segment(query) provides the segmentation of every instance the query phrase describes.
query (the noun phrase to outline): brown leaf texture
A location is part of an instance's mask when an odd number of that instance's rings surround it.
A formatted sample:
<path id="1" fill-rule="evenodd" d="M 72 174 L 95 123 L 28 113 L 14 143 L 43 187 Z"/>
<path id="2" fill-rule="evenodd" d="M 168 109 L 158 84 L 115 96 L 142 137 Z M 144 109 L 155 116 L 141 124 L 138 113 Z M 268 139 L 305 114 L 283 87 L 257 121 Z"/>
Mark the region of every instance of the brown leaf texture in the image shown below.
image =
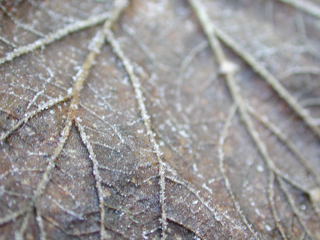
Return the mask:
<path id="1" fill-rule="evenodd" d="M 320 86 L 319 82 L 320 66 L 320 4 L 315 0 L 175 0 L 113 0 L 44 1 L 24 0 L 20 1 L 0 1 L 0 50 L 1 93 L 0 104 L 0 239 L 262 239 L 320 239 Z"/>

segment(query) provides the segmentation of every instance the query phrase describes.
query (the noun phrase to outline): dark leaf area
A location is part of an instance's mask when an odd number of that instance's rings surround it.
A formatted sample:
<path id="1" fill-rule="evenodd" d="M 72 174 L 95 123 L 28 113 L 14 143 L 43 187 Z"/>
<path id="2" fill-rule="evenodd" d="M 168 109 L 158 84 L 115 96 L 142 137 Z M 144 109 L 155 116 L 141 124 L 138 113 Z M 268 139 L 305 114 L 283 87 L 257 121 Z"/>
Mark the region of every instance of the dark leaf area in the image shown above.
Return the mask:
<path id="1" fill-rule="evenodd" d="M 320 239 L 320 86 L 319 81 L 320 67 L 320 7 L 319 2 L 308 0 L 176 0 L 133 0 L 87 0 L 49 1 L 25 0 L 21 1 L 1 1 L 0 8 L 0 205 L 0 239 L 263 239 Z"/>

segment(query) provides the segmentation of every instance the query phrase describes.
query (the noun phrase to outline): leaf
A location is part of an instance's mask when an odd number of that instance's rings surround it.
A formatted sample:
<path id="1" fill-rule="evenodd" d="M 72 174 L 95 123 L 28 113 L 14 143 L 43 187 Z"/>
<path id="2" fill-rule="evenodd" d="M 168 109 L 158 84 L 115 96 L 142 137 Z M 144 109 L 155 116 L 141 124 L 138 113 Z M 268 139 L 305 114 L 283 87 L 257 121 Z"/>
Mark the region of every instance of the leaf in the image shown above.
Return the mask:
<path id="1" fill-rule="evenodd" d="M 1 75 L 0 218 L 0 239 L 320 239 L 320 184 L 319 111 L 320 87 L 318 79 L 320 8 L 317 2 L 295 0 L 253 1 L 249 0 L 233 1 L 182 0 L 174 1 L 118 0 L 40 1 L 1 1 L 0 66 Z"/>

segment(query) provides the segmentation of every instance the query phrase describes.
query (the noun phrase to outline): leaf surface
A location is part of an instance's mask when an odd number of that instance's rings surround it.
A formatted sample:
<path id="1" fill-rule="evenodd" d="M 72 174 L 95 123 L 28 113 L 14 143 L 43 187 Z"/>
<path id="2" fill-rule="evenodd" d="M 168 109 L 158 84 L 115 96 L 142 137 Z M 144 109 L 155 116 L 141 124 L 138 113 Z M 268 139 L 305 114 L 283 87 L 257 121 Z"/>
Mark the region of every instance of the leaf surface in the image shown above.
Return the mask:
<path id="1" fill-rule="evenodd" d="M 320 130 L 319 40 L 320 12 L 318 2 L 296 0 L 252 1 L 208 0 L 106 1 L 81 0 L 77 1 L 29 1 L 1 1 L 0 53 L 1 91 L 0 127 L 1 133 L 0 160 L 0 239 L 320 239 L 320 150 L 319 146 Z"/>

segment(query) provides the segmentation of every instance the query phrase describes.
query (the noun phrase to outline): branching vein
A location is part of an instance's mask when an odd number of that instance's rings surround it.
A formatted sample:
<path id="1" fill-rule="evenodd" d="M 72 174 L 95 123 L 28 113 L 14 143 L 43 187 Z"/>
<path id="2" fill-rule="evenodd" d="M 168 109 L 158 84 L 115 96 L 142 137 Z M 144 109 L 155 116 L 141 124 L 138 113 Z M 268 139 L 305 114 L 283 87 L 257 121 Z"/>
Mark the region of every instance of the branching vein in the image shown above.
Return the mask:
<path id="1" fill-rule="evenodd" d="M 31 33 L 35 34 L 35 35 L 40 37 L 44 37 L 44 34 L 35 29 L 30 26 L 26 24 L 21 23 L 21 22 L 14 18 L 14 16 L 8 11 L 7 10 L 0 2 L 0 8 L 11 20 L 13 22 L 19 27 Z"/>
<path id="2" fill-rule="evenodd" d="M 247 109 L 249 113 L 266 127 L 292 152 L 306 169 L 307 169 L 308 172 L 312 174 L 312 175 L 315 179 L 318 185 L 320 185 L 320 177 L 315 170 L 309 163 L 307 159 L 303 156 L 301 152 L 297 150 L 296 146 L 294 146 L 294 144 L 290 142 L 288 138 L 282 131 L 269 121 L 266 119 L 260 116 L 253 108 L 248 105 L 247 104 Z"/>
<path id="3" fill-rule="evenodd" d="M 50 44 L 67 36 L 73 33 L 87 28 L 92 27 L 105 21 L 111 15 L 108 13 L 101 13 L 103 14 L 96 15 L 89 18 L 85 20 L 76 22 L 68 25 L 65 27 L 58 30 L 57 31 L 47 35 L 44 37 L 34 42 L 27 45 L 16 48 L 13 52 L 7 53 L 5 57 L 1 58 L 0 59 L 0 65 L 7 62 L 11 61 L 16 58 L 28 53 L 32 52 L 37 49 Z"/>
<path id="4" fill-rule="evenodd" d="M 233 193 L 231 186 L 231 184 L 225 172 L 224 161 L 224 157 L 223 146 L 226 139 L 228 135 L 228 129 L 231 124 L 232 119 L 234 116 L 238 105 L 234 105 L 231 109 L 228 117 L 226 121 L 219 139 L 219 146 L 218 150 L 219 158 L 219 168 L 224 180 L 225 184 L 225 186 L 230 196 L 234 206 L 240 217 L 244 223 L 257 240 L 259 238 L 256 233 L 253 229 L 251 225 L 248 221 L 245 216 L 242 212 L 240 208 L 240 204 L 237 201 Z"/>
<path id="5" fill-rule="evenodd" d="M 77 112 L 79 108 L 80 100 L 80 93 L 94 63 L 104 43 L 105 35 L 106 31 L 111 28 L 114 23 L 128 4 L 128 2 L 124 0 L 117 0 L 111 13 L 101 15 L 87 20 L 58 31 L 57 33 L 50 35 L 42 41 L 38 41 L 30 47 L 22 51 L 16 52 L 11 56 L 7 55 L 1 63 L 11 60 L 15 57 L 20 56 L 25 53 L 32 51 L 38 47 L 43 46 L 69 34 L 70 32 L 92 26 L 92 24 L 100 22 L 108 17 L 103 26 L 102 30 L 98 32 L 92 41 L 92 48 L 85 60 L 80 70 L 78 71 L 71 95 L 67 95 L 68 98 L 72 97 L 71 103 L 69 109 L 65 126 L 61 132 L 58 144 L 48 162 L 47 167 L 34 193 L 34 195 L 28 209 L 23 211 L 27 211 L 20 229 L 16 235 L 16 239 L 22 239 L 27 228 L 33 209 L 37 207 L 37 202 L 39 198 L 45 190 L 47 185 L 51 178 L 52 172 L 55 166 L 56 159 L 59 157 L 69 136 L 72 127 L 75 121 L 76 123 Z M 66 96 L 57 100 L 56 99 L 34 111 L 29 114 L 10 131 L 2 136 L 1 137 L 1 142 L 12 133 L 31 118 L 43 110 L 56 104 L 62 101 L 66 101 Z M 97 181 L 101 211 L 101 218 L 104 218 L 103 198 L 101 197 L 101 186 L 99 181 Z M 9 217 L 0 220 L 6 222 L 16 218 L 23 214 L 21 210 L 11 214 Z M 41 216 L 37 214 L 37 223 L 39 224 L 39 228 L 43 230 Z M 77 125 L 80 131 L 82 139 L 84 140 L 85 134 L 78 121 Z M 87 142 L 87 146 L 91 160 L 93 158 L 91 145 Z M 101 234 L 101 240 L 105 239 L 104 228 L 101 224 L 100 236 Z M 96 178 L 98 175 L 98 166 L 94 164 L 95 168 L 94 173 Z M 41 237 L 45 238 L 45 233 L 41 230 Z"/>
<path id="6" fill-rule="evenodd" d="M 76 120 L 76 126 L 78 127 L 82 141 L 86 147 L 89 153 L 89 158 L 91 159 L 93 166 L 93 174 L 95 178 L 96 183 L 96 187 L 98 191 L 98 195 L 100 208 L 100 231 L 101 239 L 105 239 L 106 237 L 105 229 L 104 225 L 105 211 L 104 200 L 104 196 L 101 184 L 101 177 L 99 173 L 99 165 L 95 154 L 92 146 L 90 142 L 88 137 L 87 137 L 83 127 L 80 122 L 82 122 L 78 120 Z"/>
<path id="7" fill-rule="evenodd" d="M 234 40 L 230 36 L 213 24 L 206 13 L 202 9 L 198 7 L 194 8 L 199 18 L 206 26 L 206 34 L 212 35 L 214 34 L 218 38 L 224 43 L 238 55 L 257 73 L 271 86 L 274 90 L 293 110 L 297 115 L 301 117 L 309 128 L 320 138 L 320 130 L 314 123 L 313 119 L 309 114 L 308 110 L 304 109 L 292 95 L 283 86 L 276 77 L 271 74 L 267 69 L 262 66 L 259 62 Z M 221 66 L 221 71 L 225 71 L 225 67 L 230 67 L 229 62 L 224 62 L 224 66 Z M 200 1 L 189 0 L 190 4 L 196 5 Z M 212 48 L 216 41 L 211 41 L 210 44 Z M 220 49 L 216 53 L 219 57 L 221 50 Z"/>
<path id="8" fill-rule="evenodd" d="M 189 0 L 190 5 L 192 6 L 205 33 L 209 42 L 211 48 L 216 57 L 218 64 L 220 65 L 221 71 L 224 75 L 230 92 L 239 109 L 240 114 L 248 132 L 258 149 L 270 172 L 274 174 L 279 182 L 282 183 L 284 179 L 293 186 L 297 187 L 306 193 L 310 193 L 310 190 L 293 181 L 276 167 L 265 145 L 255 127 L 249 115 L 244 101 L 240 93 L 240 90 L 234 78 L 239 66 L 227 59 L 217 37 L 218 37 L 227 45 L 241 56 L 244 60 L 248 62 L 250 66 L 264 77 L 279 95 L 280 94 L 289 104 L 305 121 L 308 125 L 309 118 L 300 112 L 300 106 L 270 73 L 262 67 L 246 52 L 240 48 L 238 46 L 234 41 L 215 27 L 208 16 L 202 3 L 198 0 Z M 311 232 L 307 229 L 307 225 L 302 220 L 301 216 L 293 202 L 288 192 L 284 186 L 282 188 L 288 200 L 293 211 L 297 216 L 302 227 L 308 236 L 312 237 Z M 269 175 L 269 185 L 268 198 L 273 199 L 273 191 L 269 188 L 273 186 L 270 182 L 272 179 L 272 175 Z M 275 211 L 273 214 L 277 227 L 281 226 L 277 224 L 278 220 L 275 217 Z M 278 230 L 283 234 L 282 227 Z M 314 128 L 315 132 L 318 133 L 318 129 Z M 273 201 L 270 202 L 272 205 Z"/>
<path id="9" fill-rule="evenodd" d="M 26 123 L 32 118 L 43 111 L 54 106 L 59 103 L 62 102 L 69 100 L 72 96 L 71 94 L 70 94 L 63 97 L 60 97 L 56 99 L 53 99 L 42 105 L 38 107 L 39 108 L 31 112 L 26 113 L 24 117 L 11 129 L 2 135 L 1 134 L 0 140 L 1 145 L 5 139 L 6 140 L 8 137 L 9 136 L 17 130 L 24 124 Z"/>
<path id="10" fill-rule="evenodd" d="M 277 0 L 279 1 L 290 5 L 296 8 L 297 9 L 302 11 L 317 18 L 320 18 L 320 7 L 313 3 L 306 0 Z"/>
<path id="11" fill-rule="evenodd" d="M 165 209 L 165 183 L 164 168 L 162 158 L 162 154 L 159 146 L 155 138 L 154 133 L 152 130 L 151 124 L 150 117 L 147 112 L 142 93 L 140 81 L 135 74 L 133 65 L 123 52 L 118 42 L 111 31 L 106 31 L 106 38 L 112 47 L 113 50 L 118 57 L 121 61 L 132 83 L 141 114 L 144 121 L 145 126 L 147 130 L 147 134 L 154 148 L 159 164 L 160 186 L 160 202 L 162 210 L 161 220 L 162 230 L 162 239 L 166 239 L 167 221 Z"/>
<path id="12" fill-rule="evenodd" d="M 286 88 L 284 88 L 277 78 L 276 78 L 265 68 L 251 55 L 243 49 L 240 45 L 224 32 L 213 25 L 211 26 L 215 28 L 215 33 L 217 37 L 229 47 L 245 61 L 249 64 L 251 68 L 263 78 L 274 90 L 293 110 L 297 115 L 303 119 L 306 125 L 320 138 L 320 130 L 314 123 L 313 119 L 309 114 L 308 110 L 304 109 L 296 99 L 288 92 Z"/>

